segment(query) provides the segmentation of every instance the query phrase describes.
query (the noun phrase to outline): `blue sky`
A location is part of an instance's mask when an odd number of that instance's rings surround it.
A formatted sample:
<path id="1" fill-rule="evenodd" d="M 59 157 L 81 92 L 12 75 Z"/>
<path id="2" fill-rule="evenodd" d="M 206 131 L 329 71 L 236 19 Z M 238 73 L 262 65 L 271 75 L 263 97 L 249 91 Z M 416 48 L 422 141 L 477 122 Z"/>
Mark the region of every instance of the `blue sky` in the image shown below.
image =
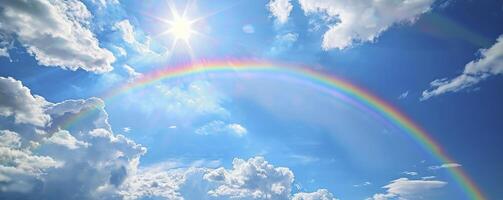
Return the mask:
<path id="1" fill-rule="evenodd" d="M 499 1 L 439 0 L 394 1 L 296 0 L 232 1 L 188 1 L 59 0 L 7 1 L 0 0 L 0 198 L 5 199 L 245 199 L 369 199 L 469 199 L 448 171 L 459 167 L 468 174 L 489 200 L 503 198 L 499 190 L 503 167 L 501 139 L 503 112 L 503 78 L 503 4 Z M 136 90 L 132 90 L 111 99 L 103 99 L 103 95 L 118 86 L 134 82 L 153 71 L 206 60 L 256 60 L 301 66 L 343 78 L 369 91 L 400 110 L 426 130 L 456 162 L 441 163 L 402 130 L 384 123 L 334 97 L 302 84 L 271 76 L 237 76 L 214 77 L 199 75 L 159 81 Z M 64 122 L 96 106 L 97 108 L 68 128 Z"/>

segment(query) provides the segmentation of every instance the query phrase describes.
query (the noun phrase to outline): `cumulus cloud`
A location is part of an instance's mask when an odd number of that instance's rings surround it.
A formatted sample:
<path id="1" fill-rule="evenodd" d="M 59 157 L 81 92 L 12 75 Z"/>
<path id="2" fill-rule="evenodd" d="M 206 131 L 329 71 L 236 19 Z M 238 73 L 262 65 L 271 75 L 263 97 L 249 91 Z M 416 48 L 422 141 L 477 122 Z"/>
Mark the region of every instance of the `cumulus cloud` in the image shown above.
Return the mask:
<path id="1" fill-rule="evenodd" d="M 422 14 L 429 11 L 434 0 L 407 0 L 403 1 L 389 0 L 374 1 L 366 0 L 345 0 L 341 1 L 335 0 L 298 0 L 301 6 L 306 15 L 319 14 L 323 15 L 322 20 L 328 24 L 328 29 L 323 36 L 322 48 L 325 50 L 334 49 L 343 49 L 349 47 L 355 42 L 373 42 L 383 32 L 395 24 L 409 22 L 413 22 Z"/>
<path id="2" fill-rule="evenodd" d="M 411 200 L 416 199 L 424 199 L 432 190 L 444 187 L 447 183 L 447 182 L 435 180 L 410 180 L 406 178 L 400 178 L 393 181 L 389 184 L 383 187 L 386 191 L 386 193 L 382 193 L 374 194 L 373 197 L 366 199 L 369 200 L 377 200 L 398 199 L 407 199 Z"/>
<path id="3" fill-rule="evenodd" d="M 13 116 L 15 123 L 19 123 L 32 124 L 38 126 L 43 126 L 50 122 L 51 118 L 48 114 L 44 113 L 44 107 L 48 105 L 48 104 L 43 97 L 36 95 L 32 95 L 29 89 L 23 86 L 21 82 L 14 79 L 10 77 L 0 77 L 0 116 L 5 117 Z"/>
<path id="4" fill-rule="evenodd" d="M 236 123 L 232 123 L 228 124 L 224 122 L 219 120 L 215 120 L 210 122 L 195 130 L 196 135 L 197 134 L 204 135 L 211 135 L 216 134 L 227 133 L 232 134 L 238 136 L 242 136 L 246 135 L 247 131 L 247 129 L 241 125 Z"/>
<path id="5" fill-rule="evenodd" d="M 141 156 L 146 152 L 145 148 L 122 135 L 114 134 L 108 122 L 108 115 L 104 108 L 104 102 L 97 98 L 70 100 L 57 103 L 47 102 L 41 96 L 39 100 L 42 106 L 38 108 L 41 115 L 47 115 L 51 123 L 17 123 L 14 115 L 25 110 L 10 111 L 15 114 L 0 116 L 0 161 L 0 199 L 57 199 L 132 199 L 158 197 L 169 199 L 318 199 L 334 199 L 332 194 L 325 190 L 320 190 L 310 193 L 292 194 L 293 172 L 285 167 L 276 167 L 261 157 L 256 157 L 246 160 L 234 158 L 231 169 L 214 167 L 221 165 L 219 161 L 195 161 L 188 166 L 168 163 L 156 165 L 152 167 L 138 168 Z M 9 99 L 16 95 L 23 94 L 19 98 L 35 98 L 22 83 L 11 78 L 1 78 L 0 87 L 16 85 L 9 89 L 15 92 L 2 93 L 4 99 Z M 246 129 L 238 124 L 226 124 L 227 128 L 239 134 L 246 134 Z M 0 101 L 0 107 L 4 110 L 12 110 L 18 105 L 5 101 Z M 67 123 L 72 119 L 79 119 L 78 123 Z M 85 114 L 85 117 L 76 117 Z"/>
<path id="6" fill-rule="evenodd" d="M 287 22 L 290 14 L 293 8 L 293 6 L 290 1 L 291 0 L 271 0 L 267 5 L 268 8 L 272 15 L 276 18 L 276 22 L 279 24 L 283 24 Z"/>
<path id="7" fill-rule="evenodd" d="M 326 189 L 320 189 L 312 193 L 304 192 L 291 195 L 292 185 L 294 178 L 294 174 L 290 169 L 283 167 L 276 167 L 268 162 L 263 157 L 254 157 L 246 160 L 235 158 L 231 169 L 221 168 L 198 167 L 198 165 L 192 164 L 188 167 L 184 168 L 180 168 L 180 163 L 170 161 L 139 169 L 137 174 L 127 179 L 121 187 L 120 193 L 124 195 L 126 199 L 149 198 L 153 198 L 160 197 L 168 199 L 217 199 L 221 200 L 230 199 L 269 199 L 279 200 L 283 199 L 302 200 L 332 200 L 336 198 Z"/>
<path id="8" fill-rule="evenodd" d="M 463 165 L 456 163 L 444 163 L 446 164 L 431 166 L 429 166 L 428 169 L 432 170 L 436 170 L 445 168 L 449 168 L 460 167 Z"/>
<path id="9" fill-rule="evenodd" d="M 100 99 L 92 98 L 85 100 L 69 100 L 58 103 L 51 103 L 30 94 L 29 90 L 18 81 L 11 78 L 0 78 L 1 96 L 0 107 L 3 113 L 12 113 L 8 115 L 0 115 L 1 127 L 5 129 L 0 131 L 0 194 L 0 199 L 53 199 L 57 198 L 70 199 L 107 199 L 118 197 L 118 188 L 125 180 L 129 176 L 135 172 L 141 155 L 145 153 L 146 149 L 125 137 L 113 133 L 108 122 L 108 116 L 104 109 L 104 103 Z M 38 121 L 27 121 L 23 123 L 17 123 L 23 118 L 16 117 L 22 113 L 29 113 L 34 116 L 48 116 L 40 119 L 51 119 L 50 123 L 42 123 Z M 34 101 L 25 105 L 34 105 L 36 101 L 42 106 L 36 107 L 36 112 L 31 108 L 18 108 L 19 104 L 13 104 L 9 99 L 15 99 L 20 102 Z M 86 117 L 77 124 L 69 127 L 67 121 L 86 112 Z"/>
<path id="10" fill-rule="evenodd" d="M 291 184 L 293 183 L 294 177 L 293 173 L 288 168 L 280 167 L 275 167 L 267 162 L 263 157 L 256 157 L 248 160 L 234 159 L 233 164 L 233 169 L 229 170 L 222 168 L 212 170 L 204 175 L 204 179 L 212 182 L 219 183 L 219 186 L 215 189 L 209 191 L 209 195 L 217 197 L 227 197 L 233 199 L 239 198 L 242 199 L 288 199 L 291 191 Z"/>
<path id="11" fill-rule="evenodd" d="M 443 78 L 441 79 L 437 79 L 431 82 L 430 85 L 432 89 L 423 91 L 422 95 L 421 100 L 426 100 L 432 97 L 451 92 L 457 92 L 474 85 L 486 79 L 491 76 L 503 74 L 503 35 L 500 35 L 495 44 L 494 44 L 489 48 L 480 50 L 481 56 L 479 59 L 472 61 L 465 65 L 464 70 L 462 74 L 452 79 Z"/>
<path id="12" fill-rule="evenodd" d="M 315 192 L 309 193 L 303 193 L 305 192 L 298 193 L 293 196 L 292 200 L 336 200 L 332 193 L 325 189 L 320 189 Z"/>
<path id="13" fill-rule="evenodd" d="M 94 35 L 89 28 L 89 23 L 91 14 L 82 2 L 75 0 L 64 1 L 60 0 L 51 1 L 45 0 L 19 1 L 0 0 L 0 11 L 0 33 L 16 39 L 30 54 L 34 55 L 40 65 L 49 66 L 58 66 L 65 69 L 76 70 L 80 68 L 84 70 L 99 73 L 111 71 L 113 69 L 111 65 L 116 59 L 111 52 L 106 49 L 100 47 L 98 39 Z"/>

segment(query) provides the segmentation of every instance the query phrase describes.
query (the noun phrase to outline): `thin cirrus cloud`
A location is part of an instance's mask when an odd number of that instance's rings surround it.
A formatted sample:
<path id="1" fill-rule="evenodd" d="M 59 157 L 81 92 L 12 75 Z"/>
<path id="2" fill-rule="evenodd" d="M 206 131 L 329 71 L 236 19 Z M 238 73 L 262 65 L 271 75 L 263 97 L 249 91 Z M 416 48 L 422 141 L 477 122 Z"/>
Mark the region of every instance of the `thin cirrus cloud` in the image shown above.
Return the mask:
<path id="1" fill-rule="evenodd" d="M 423 91 L 422 95 L 421 100 L 426 100 L 432 97 L 452 92 L 457 92 L 475 85 L 480 82 L 492 76 L 499 75 L 503 73 L 503 35 L 500 35 L 495 43 L 489 48 L 480 50 L 481 56 L 479 59 L 472 61 L 465 65 L 464 69 L 462 74 L 454 78 L 450 79 L 444 78 L 435 80 L 430 83 L 431 89 Z"/>
<path id="2" fill-rule="evenodd" d="M 444 163 L 446 164 L 439 165 L 429 166 L 428 169 L 432 170 L 436 170 L 445 168 L 449 168 L 460 167 L 463 165 L 456 163 Z"/>
<path id="3" fill-rule="evenodd" d="M 91 14 L 83 3 L 75 0 L 65 1 L 58 0 L 54 1 L 41 0 L 25 1 L 8 1 L 2 0 L 0 3 L 0 25 L 0 31 L 1 35 L 8 36 L 3 39 L 15 38 L 31 55 L 33 55 L 40 65 L 49 66 L 57 66 L 66 69 L 74 70 L 81 69 L 97 73 L 109 72 L 113 69 L 112 64 L 115 60 L 114 55 L 109 51 L 101 47 L 98 40 L 89 28 L 91 18 Z M 40 30 L 43 30 L 42 35 Z"/>

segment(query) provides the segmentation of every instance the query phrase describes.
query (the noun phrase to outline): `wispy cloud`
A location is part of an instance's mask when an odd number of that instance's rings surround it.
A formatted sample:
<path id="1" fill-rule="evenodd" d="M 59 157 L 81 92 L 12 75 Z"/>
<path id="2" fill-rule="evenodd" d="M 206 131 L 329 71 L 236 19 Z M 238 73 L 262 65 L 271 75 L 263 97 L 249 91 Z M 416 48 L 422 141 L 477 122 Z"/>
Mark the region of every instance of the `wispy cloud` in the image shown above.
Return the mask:
<path id="1" fill-rule="evenodd" d="M 398 99 L 404 99 L 408 97 L 409 93 L 408 89 L 407 91 L 406 91 L 402 93 L 398 96 Z"/>
<path id="2" fill-rule="evenodd" d="M 358 184 L 353 185 L 353 187 L 361 187 L 368 186 L 372 184 L 370 181 L 365 181 L 365 182 Z"/>
<path id="3" fill-rule="evenodd" d="M 406 171 L 402 173 L 408 175 L 412 176 L 416 176 L 419 174 L 417 172 L 411 171 Z"/>
<path id="4" fill-rule="evenodd" d="M 472 86 L 486 79 L 491 76 L 503 74 L 503 35 L 500 35 L 495 44 L 494 44 L 489 48 L 480 50 L 481 57 L 479 59 L 472 61 L 465 65 L 464 70 L 462 74 L 452 79 L 444 78 L 435 80 L 430 83 L 431 89 L 423 91 L 422 95 L 421 100 L 426 100 L 432 97 L 451 92 L 457 92 Z"/>
<path id="5" fill-rule="evenodd" d="M 449 168 L 460 167 L 463 165 L 456 163 L 446 163 L 446 164 L 431 166 L 428 167 L 428 169 L 432 170 L 436 170 L 444 168 Z"/>
<path id="6" fill-rule="evenodd" d="M 425 197 L 433 190 L 444 187 L 447 183 L 447 182 L 435 180 L 411 180 L 407 178 L 401 178 L 394 180 L 389 184 L 383 187 L 386 191 L 386 193 L 379 193 L 375 194 L 371 197 L 367 198 L 367 200 L 377 200 L 400 199 L 429 199 Z"/>

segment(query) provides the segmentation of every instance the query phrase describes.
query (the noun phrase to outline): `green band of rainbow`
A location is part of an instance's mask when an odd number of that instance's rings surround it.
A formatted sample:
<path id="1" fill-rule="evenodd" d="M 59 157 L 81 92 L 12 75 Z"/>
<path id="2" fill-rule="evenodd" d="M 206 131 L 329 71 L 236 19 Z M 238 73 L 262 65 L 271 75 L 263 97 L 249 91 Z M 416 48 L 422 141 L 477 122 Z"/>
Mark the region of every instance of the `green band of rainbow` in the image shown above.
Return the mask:
<path id="1" fill-rule="evenodd" d="M 443 163 L 452 163 L 454 162 L 435 140 L 428 135 L 424 130 L 396 108 L 367 91 L 362 88 L 340 78 L 309 69 L 305 67 L 299 67 L 276 63 L 257 61 L 213 61 L 174 67 L 168 67 L 144 75 L 140 78 L 133 82 L 128 83 L 113 89 L 101 96 L 106 102 L 120 95 L 129 91 L 145 87 L 152 84 L 167 80 L 197 75 L 212 74 L 231 74 L 250 73 L 289 76 L 307 81 L 316 85 L 322 86 L 326 88 L 362 104 L 381 115 L 393 124 L 400 128 L 422 147 L 439 161 Z M 461 168 L 447 168 L 450 174 L 466 194 L 469 199 L 480 200 L 486 199 L 480 190 L 476 185 Z M 88 111 L 76 116 L 66 122 L 63 128 L 67 128 L 78 122 Z"/>

